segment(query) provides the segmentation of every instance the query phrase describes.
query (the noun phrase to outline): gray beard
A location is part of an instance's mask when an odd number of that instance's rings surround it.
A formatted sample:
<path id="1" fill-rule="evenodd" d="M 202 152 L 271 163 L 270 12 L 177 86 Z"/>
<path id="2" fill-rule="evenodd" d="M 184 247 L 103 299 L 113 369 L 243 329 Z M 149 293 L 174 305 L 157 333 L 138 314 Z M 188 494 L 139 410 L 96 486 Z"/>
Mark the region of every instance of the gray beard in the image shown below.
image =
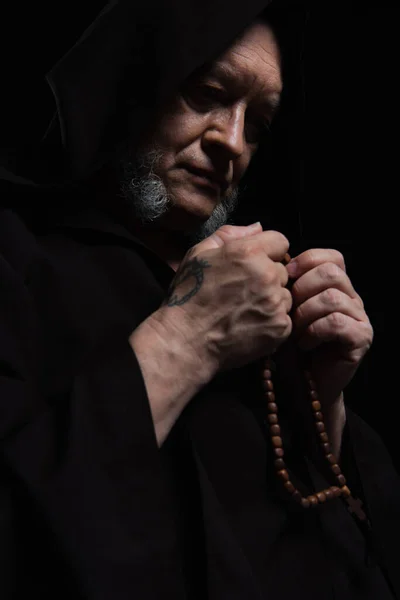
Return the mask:
<path id="1" fill-rule="evenodd" d="M 173 198 L 168 192 L 162 180 L 155 172 L 158 165 L 163 155 L 160 150 L 151 150 L 132 161 L 126 151 L 119 160 L 120 172 L 120 186 L 122 195 L 129 204 L 135 216 L 144 226 L 157 223 L 163 215 L 167 213 L 172 205 Z M 239 193 L 237 187 L 231 194 L 221 199 L 208 219 L 191 230 L 177 232 L 185 251 L 208 237 L 223 225 L 229 223 L 233 225 L 233 221 L 229 218 L 237 206 Z"/>

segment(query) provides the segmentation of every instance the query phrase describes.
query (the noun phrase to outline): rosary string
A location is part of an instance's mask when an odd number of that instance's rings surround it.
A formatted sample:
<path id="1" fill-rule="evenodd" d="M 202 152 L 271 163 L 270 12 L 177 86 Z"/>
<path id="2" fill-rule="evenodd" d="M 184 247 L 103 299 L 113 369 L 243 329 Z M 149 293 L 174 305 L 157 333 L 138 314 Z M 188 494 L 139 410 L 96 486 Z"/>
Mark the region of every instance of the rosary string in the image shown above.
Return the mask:
<path id="1" fill-rule="evenodd" d="M 304 373 L 308 386 L 308 392 L 316 433 L 322 453 L 328 463 L 336 484 L 304 497 L 290 479 L 290 475 L 284 459 L 285 455 L 278 415 L 278 410 L 272 377 L 272 361 L 268 356 L 263 362 L 262 376 L 263 382 L 263 388 L 267 401 L 267 422 L 274 455 L 274 464 L 277 476 L 279 480 L 294 502 L 307 509 L 317 506 L 340 496 L 346 502 L 348 510 L 355 515 L 360 522 L 368 522 L 367 516 L 363 509 L 361 500 L 355 499 L 350 490 L 336 458 L 333 454 L 327 431 L 325 427 L 321 404 L 319 398 L 316 384 L 310 372 L 306 371 Z M 287 265 L 291 258 L 287 253 L 283 262 Z"/>

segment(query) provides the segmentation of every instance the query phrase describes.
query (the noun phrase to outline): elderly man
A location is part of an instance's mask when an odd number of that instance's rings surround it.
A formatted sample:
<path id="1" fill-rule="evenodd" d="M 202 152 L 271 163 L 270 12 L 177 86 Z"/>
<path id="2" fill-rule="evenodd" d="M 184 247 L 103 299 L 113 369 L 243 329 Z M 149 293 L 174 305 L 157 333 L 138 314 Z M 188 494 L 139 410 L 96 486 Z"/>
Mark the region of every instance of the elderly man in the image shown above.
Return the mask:
<path id="1" fill-rule="evenodd" d="M 191 232 L 185 237 L 208 238 L 189 253 L 183 265 L 184 278 L 178 276 L 169 295 L 176 294 L 182 298 L 181 302 L 167 303 L 148 318 L 132 335 L 131 342 L 144 372 L 158 440 L 162 443 L 176 419 L 187 403 L 219 370 L 240 366 L 274 351 L 291 333 L 293 319 L 296 325 L 299 343 L 308 349 L 318 348 L 319 365 L 314 367 L 314 373 L 332 429 L 333 445 L 338 456 L 345 417 L 342 393 L 372 341 L 372 330 L 362 304 L 345 273 L 343 258 L 337 252 L 329 250 L 311 250 L 293 260 L 286 270 L 281 263 L 290 244 L 282 235 L 270 231 L 262 233 L 260 223 L 249 229 L 214 231 L 224 222 L 237 196 L 237 187 L 277 109 L 282 88 L 279 48 L 271 27 L 261 21 L 252 25 L 224 54 L 192 76 L 169 107 L 164 107 L 148 143 L 134 160 L 134 164 L 148 166 L 147 174 L 140 176 L 128 161 L 123 189 L 143 222 L 152 219 L 151 228 L 137 227 L 135 233 L 176 271 L 183 258 L 183 250 L 179 246 L 180 232 Z M 324 345 L 339 341 L 337 352 L 324 357 Z M 286 288 L 289 273 L 297 280 L 291 294 Z M 182 361 L 192 358 L 193 362 L 186 365 L 182 378 Z M 296 309 L 290 319 L 288 314 L 292 306 L 292 293 Z M 201 282 L 194 282 L 194 269 Z M 185 299 L 185 294 L 195 287 L 195 291 Z"/>
<path id="2" fill-rule="evenodd" d="M 0 236 L 2 255 L 2 387 L 1 391 L 3 555 L 2 565 L 3 597 L 18 599 L 35 592 L 45 598 L 126 599 L 287 599 L 301 588 L 308 598 L 394 599 L 398 583 L 389 548 L 396 535 L 389 519 L 398 518 L 399 483 L 379 438 L 345 406 L 343 392 L 372 342 L 373 332 L 361 300 L 346 273 L 343 257 L 334 250 L 312 249 L 285 261 L 289 243 L 285 236 L 256 223 L 248 227 L 226 224 L 240 199 L 240 183 L 269 132 L 285 86 L 279 28 L 272 12 L 267 12 L 240 31 L 227 47 L 198 64 L 174 91 L 155 104 L 151 122 L 135 137 L 124 135 L 111 156 L 87 176 L 84 189 L 95 201 L 90 210 L 81 204 L 78 190 L 68 190 L 67 201 L 36 216 L 34 207 L 21 206 L 2 211 Z M 118 222 L 103 208 L 119 202 L 124 206 L 124 222 Z M 306 357 L 309 389 L 304 388 L 300 365 Z M 78 202 L 68 204 L 73 191 Z"/>

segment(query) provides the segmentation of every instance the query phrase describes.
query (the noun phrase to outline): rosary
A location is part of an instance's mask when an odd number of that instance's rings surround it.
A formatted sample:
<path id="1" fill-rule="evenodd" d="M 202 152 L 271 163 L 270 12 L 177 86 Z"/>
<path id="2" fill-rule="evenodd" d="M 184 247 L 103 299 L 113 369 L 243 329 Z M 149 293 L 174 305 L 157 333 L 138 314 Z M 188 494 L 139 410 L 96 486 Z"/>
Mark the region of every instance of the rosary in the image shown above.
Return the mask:
<path id="1" fill-rule="evenodd" d="M 362 507 L 362 501 L 354 498 L 349 488 L 346 484 L 346 480 L 336 459 L 332 452 L 325 426 L 317 391 L 317 387 L 310 373 L 305 370 L 305 375 L 308 385 L 308 392 L 314 419 L 315 428 L 323 454 L 330 467 L 332 473 L 336 480 L 337 484 L 310 495 L 304 496 L 294 487 L 284 460 L 284 452 L 278 416 L 278 412 L 272 379 L 272 364 L 270 358 L 265 358 L 262 374 L 263 380 L 263 387 L 267 400 L 267 418 L 275 460 L 274 464 L 278 479 L 282 482 L 283 486 L 294 501 L 305 509 L 309 509 L 332 499 L 339 497 L 345 500 L 348 510 L 356 516 L 360 522 L 368 524 L 367 516 Z M 290 256 L 286 254 L 284 264 L 290 262 Z"/>

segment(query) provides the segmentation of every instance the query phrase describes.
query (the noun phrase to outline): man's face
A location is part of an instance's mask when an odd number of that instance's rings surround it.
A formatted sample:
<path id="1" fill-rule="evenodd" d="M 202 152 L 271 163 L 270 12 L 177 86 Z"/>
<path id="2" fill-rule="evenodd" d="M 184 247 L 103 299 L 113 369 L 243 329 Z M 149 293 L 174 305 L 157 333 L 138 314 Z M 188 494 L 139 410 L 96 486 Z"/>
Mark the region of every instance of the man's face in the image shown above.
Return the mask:
<path id="1" fill-rule="evenodd" d="M 163 107 L 147 142 L 141 150 L 140 157 L 153 156 L 152 172 L 165 188 L 169 202 L 167 219 L 168 227 L 177 230 L 206 222 L 220 205 L 235 197 L 237 187 L 258 147 L 260 140 L 267 130 L 278 104 L 282 87 L 279 49 L 272 30 L 266 24 L 258 23 L 252 25 L 230 48 L 215 61 L 202 67 L 186 81 L 179 94 L 168 107 Z"/>

